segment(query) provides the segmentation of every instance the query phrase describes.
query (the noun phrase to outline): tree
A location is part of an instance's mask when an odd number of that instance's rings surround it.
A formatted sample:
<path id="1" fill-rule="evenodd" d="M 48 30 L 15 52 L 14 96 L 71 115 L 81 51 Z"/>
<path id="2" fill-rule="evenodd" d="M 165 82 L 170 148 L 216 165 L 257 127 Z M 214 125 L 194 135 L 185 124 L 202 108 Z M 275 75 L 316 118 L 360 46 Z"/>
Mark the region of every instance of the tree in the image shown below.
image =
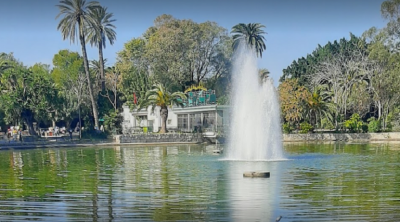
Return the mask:
<path id="1" fill-rule="evenodd" d="M 336 106 L 329 101 L 330 97 L 329 92 L 324 89 L 324 85 L 316 87 L 315 88 L 306 100 L 308 107 L 307 106 L 310 122 L 313 125 L 314 129 L 319 122 L 321 126 L 322 125 L 321 121 L 324 116 L 330 122 L 333 120 L 332 113 L 335 109 L 333 108 Z"/>
<path id="2" fill-rule="evenodd" d="M 231 47 L 227 51 L 226 43 L 230 41 L 226 30 L 213 22 L 196 23 L 191 20 L 178 20 L 169 15 L 163 15 L 155 18 L 155 25 L 149 28 L 144 35 L 146 40 L 145 47 L 145 57 L 150 69 L 150 73 L 158 82 L 162 82 L 171 91 L 184 91 L 187 86 L 211 79 L 216 80 L 226 73 L 229 68 L 229 63 L 232 52 Z"/>
<path id="3" fill-rule="evenodd" d="M 266 48 L 266 46 L 264 42 L 266 37 L 262 36 L 267 33 L 261 29 L 266 27 L 265 26 L 260 24 L 261 23 L 250 23 L 248 24 L 240 23 L 234 26 L 233 27 L 231 33 L 234 33 L 233 38 L 234 42 L 233 43 L 233 48 L 236 49 L 241 41 L 243 40 L 246 44 L 248 46 L 254 49 L 257 55 L 257 56 L 262 57 L 262 53 Z"/>
<path id="4" fill-rule="evenodd" d="M 281 111 L 284 119 L 291 124 L 299 123 L 304 117 L 304 115 L 307 111 L 307 101 L 310 97 L 310 93 L 306 87 L 299 85 L 297 79 L 288 79 L 279 85 L 279 92 L 281 108 Z"/>
<path id="5" fill-rule="evenodd" d="M 42 120 L 45 121 L 50 119 L 49 113 L 54 113 L 59 102 L 58 92 L 50 76 L 49 65 L 37 64 L 29 68 L 26 67 L 15 59 L 12 54 L 7 54 L 7 63 L 10 67 L 1 74 L 0 81 L 0 110 L 4 111 L 6 122 L 15 124 L 19 123 L 21 119 L 26 125 L 30 134 L 35 135 L 33 124 L 34 120 L 38 121 Z"/>
<path id="6" fill-rule="evenodd" d="M 329 57 L 324 61 L 319 63 L 314 69 L 314 73 L 309 78 L 309 84 L 313 86 L 323 85 L 327 85 L 326 89 L 332 92 L 332 102 L 336 105 L 335 118 L 335 126 L 338 127 L 338 121 L 342 114 L 345 119 L 348 115 L 349 99 L 355 86 L 367 85 L 362 83 L 367 81 L 368 77 L 373 71 L 372 64 L 368 58 L 368 54 L 363 47 L 356 46 L 352 47 L 349 47 Z"/>
<path id="7" fill-rule="evenodd" d="M 168 118 L 168 107 L 172 107 L 173 105 L 177 105 L 183 107 L 183 100 L 186 99 L 186 95 L 184 93 L 180 92 L 169 93 L 161 84 L 155 84 L 151 90 L 147 91 L 144 103 L 140 105 L 139 110 L 142 108 L 148 108 L 146 107 L 151 106 L 153 110 L 156 106 L 160 107 L 160 113 L 162 121 L 162 125 L 160 131 L 160 133 L 167 133 L 166 122 Z"/>
<path id="8" fill-rule="evenodd" d="M 116 33 L 114 29 L 116 28 L 112 23 L 116 21 L 115 19 L 112 19 L 113 13 L 108 13 L 106 7 L 98 7 L 93 10 L 89 11 L 90 15 L 89 16 L 94 19 L 95 22 L 94 25 L 88 24 L 87 29 L 87 41 L 93 46 L 98 47 L 99 51 L 100 78 L 101 80 L 101 89 L 104 90 L 105 88 L 105 76 L 104 69 L 105 71 L 104 64 L 105 62 L 103 58 L 103 48 L 106 49 L 106 43 L 107 39 L 112 46 L 116 38 Z"/>
<path id="9" fill-rule="evenodd" d="M 56 17 L 56 19 L 62 15 L 64 16 L 60 21 L 57 27 L 57 29 L 61 31 L 63 40 L 69 38 L 71 43 L 74 43 L 77 35 L 79 36 L 79 40 L 81 45 L 85 72 L 88 83 L 88 88 L 89 94 L 91 101 L 94 119 L 95 123 L 95 127 L 99 128 L 99 123 L 97 105 L 95 98 L 94 98 L 92 86 L 90 78 L 89 65 L 87 57 L 86 47 L 85 42 L 85 27 L 91 26 L 95 27 L 96 23 L 92 17 L 90 16 L 90 12 L 95 10 L 99 8 L 100 6 L 98 2 L 94 1 L 86 3 L 86 0 L 61 0 L 59 5 L 56 6 L 60 9 L 60 13 Z"/>
<path id="10" fill-rule="evenodd" d="M 105 94 L 99 94 L 107 98 L 113 107 L 114 108 L 114 112 L 117 112 L 117 101 L 120 83 L 121 81 L 121 74 L 117 67 L 109 67 L 106 71 L 106 90 Z"/>
<path id="11" fill-rule="evenodd" d="M 119 71 L 121 75 L 121 80 L 119 90 L 123 95 L 119 99 L 132 109 L 136 108 L 137 104 L 142 103 L 145 98 L 146 92 L 152 88 L 152 83 L 154 78 L 149 74 L 149 65 L 148 61 L 145 57 L 146 44 L 144 39 L 138 38 L 133 38 L 133 39 L 124 44 L 124 49 L 119 52 L 118 53 L 116 66 Z M 138 102 L 138 103 L 134 104 L 134 93 L 136 97 Z"/>
<path id="12" fill-rule="evenodd" d="M 76 118 L 77 112 L 79 112 L 82 105 L 90 107 L 90 99 L 87 93 L 83 93 L 87 90 L 87 81 L 83 66 L 83 59 L 77 52 L 73 52 L 66 50 L 60 50 L 59 53 L 55 54 L 53 58 L 53 69 L 51 75 L 54 81 L 59 92 L 60 97 L 63 99 L 62 105 L 58 107 L 57 112 L 61 119 L 66 122 L 66 127 L 73 127 L 69 125 L 73 119 Z"/>
<path id="13" fill-rule="evenodd" d="M 386 130 L 389 113 L 394 110 L 400 97 L 400 79 L 397 77 L 400 70 L 400 54 L 392 49 L 395 47 L 390 40 L 393 36 L 388 29 L 379 30 L 372 28 L 365 33 L 364 32 L 366 38 L 370 39 L 370 43 L 368 47 L 369 53 L 369 58 L 373 63 L 371 64 L 373 71 L 369 76 L 369 89 L 373 96 L 372 97 L 378 112 L 378 120 L 382 121 L 383 130 Z"/>
<path id="14" fill-rule="evenodd" d="M 283 69 L 283 74 L 278 81 L 282 82 L 287 79 L 294 78 L 298 79 L 300 85 L 308 85 L 313 77 L 318 71 L 315 67 L 319 67 L 323 63 L 327 61 L 340 54 L 345 60 L 349 55 L 351 58 L 351 52 L 357 50 L 365 53 L 367 49 L 366 47 L 366 43 L 363 38 L 358 37 L 351 33 L 350 34 L 350 40 L 343 38 L 338 41 L 335 40 L 333 43 L 329 42 L 323 46 L 319 45 L 311 54 L 307 54 L 307 56 L 299 58 L 297 61 L 293 61 L 292 64 L 285 69 Z"/>

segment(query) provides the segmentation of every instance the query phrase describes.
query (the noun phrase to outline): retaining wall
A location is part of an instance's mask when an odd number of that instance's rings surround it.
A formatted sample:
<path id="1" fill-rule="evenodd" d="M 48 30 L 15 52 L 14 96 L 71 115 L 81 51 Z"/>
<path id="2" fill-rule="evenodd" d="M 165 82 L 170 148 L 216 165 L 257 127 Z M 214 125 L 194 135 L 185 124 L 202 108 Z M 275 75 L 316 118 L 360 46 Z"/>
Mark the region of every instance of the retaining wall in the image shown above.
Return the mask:
<path id="1" fill-rule="evenodd" d="M 202 134 L 188 133 L 179 133 L 175 134 L 142 134 L 124 135 L 116 136 L 115 139 L 116 143 L 200 143 L 204 142 Z"/>
<path id="2" fill-rule="evenodd" d="M 299 134 L 283 134 L 283 142 L 290 142 L 313 141 L 396 141 L 396 140 L 400 141 L 400 132 L 392 132 L 388 133 L 321 133 Z"/>

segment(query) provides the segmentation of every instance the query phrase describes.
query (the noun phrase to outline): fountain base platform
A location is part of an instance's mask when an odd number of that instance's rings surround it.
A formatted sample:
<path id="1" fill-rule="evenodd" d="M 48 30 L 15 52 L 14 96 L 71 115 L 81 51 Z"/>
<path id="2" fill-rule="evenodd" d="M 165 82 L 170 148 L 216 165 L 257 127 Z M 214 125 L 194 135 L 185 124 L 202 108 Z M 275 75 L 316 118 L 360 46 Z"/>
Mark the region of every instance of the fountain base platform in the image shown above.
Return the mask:
<path id="1" fill-rule="evenodd" d="M 243 177 L 254 177 L 269 178 L 270 176 L 270 172 L 244 172 L 243 175 Z"/>

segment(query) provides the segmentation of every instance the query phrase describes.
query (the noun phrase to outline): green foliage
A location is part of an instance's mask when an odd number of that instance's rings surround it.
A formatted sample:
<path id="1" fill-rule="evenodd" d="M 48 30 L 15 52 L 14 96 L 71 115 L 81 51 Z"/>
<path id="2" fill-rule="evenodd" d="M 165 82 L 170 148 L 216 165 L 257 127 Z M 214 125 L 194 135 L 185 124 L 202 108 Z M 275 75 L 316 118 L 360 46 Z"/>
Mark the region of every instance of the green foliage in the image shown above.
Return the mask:
<path id="1" fill-rule="evenodd" d="M 82 137 L 83 139 L 98 140 L 104 140 L 108 138 L 108 132 L 96 131 L 92 129 L 86 128 L 82 131 Z"/>
<path id="2" fill-rule="evenodd" d="M 293 61 L 292 64 L 285 69 L 283 69 L 283 74 L 279 80 L 281 83 L 288 79 L 297 79 L 300 85 L 305 85 L 309 84 L 309 80 L 315 73 L 315 68 L 320 64 L 330 58 L 336 55 L 341 54 L 346 54 L 347 51 L 351 51 L 357 48 L 361 45 L 364 45 L 363 50 L 366 51 L 366 45 L 365 41 L 361 38 L 354 35 L 350 33 L 350 40 L 343 38 L 338 41 L 335 40 L 333 43 L 329 42 L 324 46 L 319 45 L 313 52 L 305 57 L 300 57 L 297 61 Z"/>
<path id="3" fill-rule="evenodd" d="M 375 118 L 376 117 L 372 117 L 367 120 L 368 122 L 368 132 L 374 133 L 382 131 L 381 130 L 381 122 L 380 120 Z"/>
<path id="4" fill-rule="evenodd" d="M 314 129 L 312 125 L 306 122 L 302 122 L 300 125 L 300 132 L 301 134 L 305 134 L 313 131 L 313 129 Z"/>
<path id="5" fill-rule="evenodd" d="M 155 19 L 155 26 L 149 28 L 145 34 L 146 41 L 144 53 L 144 58 L 156 82 L 161 82 L 170 92 L 182 91 L 187 87 L 193 84 L 197 84 L 201 81 L 208 79 L 215 81 L 227 72 L 232 52 L 225 44 L 230 41 L 226 30 L 213 22 L 196 23 L 191 20 L 181 20 L 174 18 L 170 15 L 161 15 Z"/>
<path id="6" fill-rule="evenodd" d="M 220 105 L 229 105 L 230 103 L 230 99 L 229 95 L 223 95 L 217 98 L 217 104 Z"/>
<path id="7" fill-rule="evenodd" d="M 363 123 L 360 119 L 360 116 L 356 113 L 354 113 L 349 120 L 346 120 L 344 124 L 346 129 L 350 130 L 350 132 L 361 132 L 362 130 Z"/>
<path id="8" fill-rule="evenodd" d="M 121 125 L 123 120 L 121 115 L 119 115 L 118 111 L 110 111 L 109 114 L 105 115 L 104 118 L 104 126 L 107 131 L 115 135 L 117 134 L 121 134 L 122 132 L 122 125 Z"/>
<path id="9" fill-rule="evenodd" d="M 10 54 L 3 58 L 9 64 L 9 68 L 3 71 L 0 77 L 0 91 L 2 92 L 0 95 L 0 110 L 4 111 L 6 123 L 18 122 L 21 120 L 27 124 L 30 134 L 34 133 L 32 124 L 34 120 L 41 120 L 45 121 L 51 118 L 50 114 L 55 112 L 56 108 L 61 102 L 59 95 L 54 83 L 49 74 L 49 65 L 37 64 L 29 68 L 26 67 L 15 59 L 12 54 Z"/>
<path id="10" fill-rule="evenodd" d="M 321 126 L 319 126 L 323 129 L 334 129 L 335 127 L 331 120 L 327 118 L 322 118 L 321 121 Z"/>
<path id="11" fill-rule="evenodd" d="M 284 123 L 283 126 L 283 131 L 285 134 L 289 134 L 293 132 L 292 131 L 295 129 L 289 124 L 291 123 Z"/>

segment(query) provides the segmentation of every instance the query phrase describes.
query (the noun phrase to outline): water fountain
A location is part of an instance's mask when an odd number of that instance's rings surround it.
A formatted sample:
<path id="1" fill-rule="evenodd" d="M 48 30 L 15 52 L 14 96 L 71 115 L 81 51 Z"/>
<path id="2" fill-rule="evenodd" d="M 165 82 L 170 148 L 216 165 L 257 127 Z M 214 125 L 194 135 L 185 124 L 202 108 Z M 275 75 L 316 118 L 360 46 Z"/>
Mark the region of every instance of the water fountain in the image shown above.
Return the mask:
<path id="1" fill-rule="evenodd" d="M 261 161 L 280 160 L 285 159 L 282 147 L 282 135 L 280 119 L 280 109 L 276 90 L 271 79 L 269 79 L 260 84 L 255 51 L 242 42 L 239 46 L 235 53 L 233 66 L 232 111 L 230 133 L 228 144 L 225 153 L 225 160 L 257 160 Z"/>

